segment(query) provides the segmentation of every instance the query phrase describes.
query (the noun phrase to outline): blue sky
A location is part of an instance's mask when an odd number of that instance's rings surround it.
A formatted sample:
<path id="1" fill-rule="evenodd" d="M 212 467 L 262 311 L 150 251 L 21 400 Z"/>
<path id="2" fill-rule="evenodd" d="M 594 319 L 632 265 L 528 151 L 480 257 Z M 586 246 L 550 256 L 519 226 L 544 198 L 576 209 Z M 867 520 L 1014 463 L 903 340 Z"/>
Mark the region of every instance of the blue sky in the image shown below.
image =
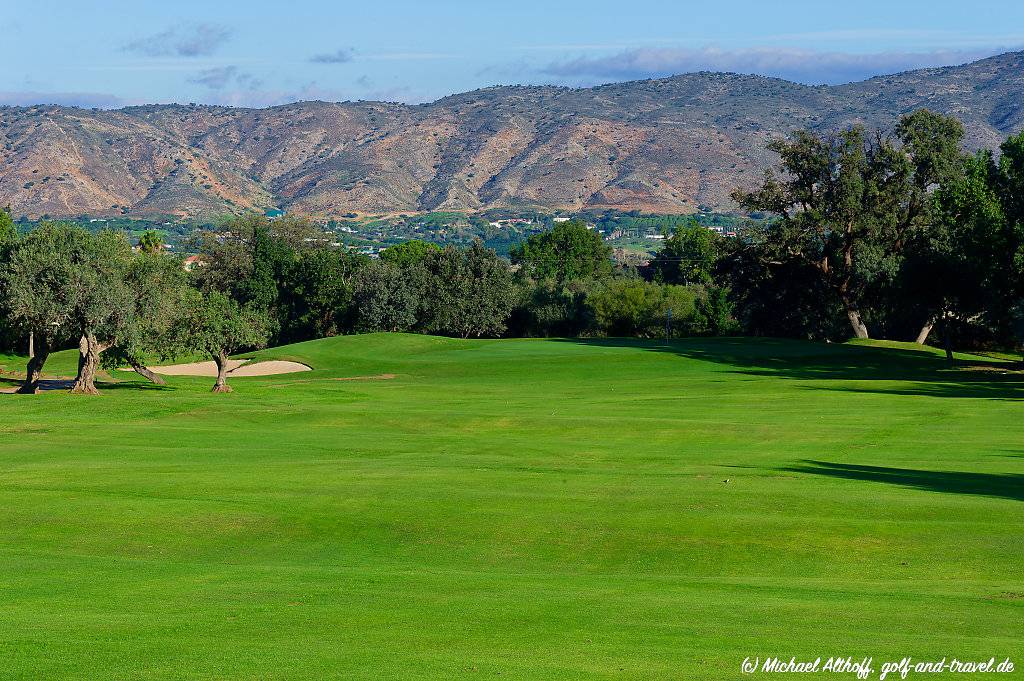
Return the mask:
<path id="1" fill-rule="evenodd" d="M 0 18 L 0 104 L 56 103 L 108 107 L 141 103 L 190 102 L 262 106 L 304 99 L 424 102 L 452 93 L 497 84 L 560 84 L 581 86 L 701 70 L 721 70 L 777 76 L 808 83 L 838 83 L 919 67 L 960 63 L 1024 46 L 1024 3 L 1013 1 L 966 2 L 901 0 L 848 2 L 688 1 L 525 0 L 497 2 L 486 0 L 379 0 L 359 3 L 327 0 L 174 2 L 37 0 L 8 7 Z"/>

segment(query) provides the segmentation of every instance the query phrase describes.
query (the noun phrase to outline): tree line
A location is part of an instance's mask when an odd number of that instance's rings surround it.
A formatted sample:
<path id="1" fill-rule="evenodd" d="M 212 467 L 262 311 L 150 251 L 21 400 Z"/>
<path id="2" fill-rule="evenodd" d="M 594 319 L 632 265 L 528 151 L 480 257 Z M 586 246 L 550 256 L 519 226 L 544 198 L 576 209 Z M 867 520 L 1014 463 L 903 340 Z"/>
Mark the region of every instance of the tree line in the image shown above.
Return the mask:
<path id="1" fill-rule="evenodd" d="M 427 333 L 460 337 L 537 336 L 611 336 L 658 337 L 741 334 L 827 339 L 878 336 L 927 342 L 937 334 L 951 356 L 953 343 L 1017 345 L 1024 263 L 1024 134 L 1006 140 L 999 152 L 963 153 L 963 127 L 954 119 L 922 110 L 902 118 L 888 135 L 855 127 L 824 136 L 805 130 L 770 145 L 781 161 L 755 191 L 736 191 L 735 198 L 745 210 L 775 217 L 749 225 L 736 237 L 724 238 L 690 220 L 679 225 L 645 266 L 616 265 L 602 236 L 579 220 L 561 223 L 514 246 L 506 260 L 478 241 L 464 248 L 411 241 L 387 248 L 375 260 L 335 246 L 319 227 L 299 217 L 238 216 L 194 236 L 190 264 L 164 251 L 156 233 L 145 234 L 134 249 L 124 234 L 110 229 L 93 234 L 75 225 L 47 222 L 20 236 L 7 213 L 0 212 L 0 342 L 21 347 L 30 337 L 33 347 L 22 392 L 35 392 L 50 351 L 77 345 L 80 358 L 73 392 L 93 393 L 99 367 L 128 366 L 159 383 L 145 362 L 203 353 L 219 366 L 214 391 L 227 391 L 228 356 L 240 351 L 342 334 L 379 331 Z"/>

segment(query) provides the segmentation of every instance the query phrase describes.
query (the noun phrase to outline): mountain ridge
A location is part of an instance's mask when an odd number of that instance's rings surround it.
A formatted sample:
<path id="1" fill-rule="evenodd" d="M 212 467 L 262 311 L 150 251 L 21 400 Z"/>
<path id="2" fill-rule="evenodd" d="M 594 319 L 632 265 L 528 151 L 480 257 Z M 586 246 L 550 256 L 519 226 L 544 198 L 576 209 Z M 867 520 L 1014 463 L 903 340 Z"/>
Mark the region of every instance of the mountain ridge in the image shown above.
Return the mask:
<path id="1" fill-rule="evenodd" d="M 497 86 L 452 95 L 421 105 L 365 101 L 340 103 L 309 101 L 258 109 L 200 105 L 139 105 L 106 111 L 49 105 L 0 108 L 0 205 L 10 205 L 14 215 L 66 217 L 85 214 L 194 217 L 276 207 L 325 219 L 346 214 L 501 208 L 608 209 L 687 213 L 702 207 L 728 211 L 733 188 L 752 186 L 775 160 L 765 148 L 768 140 L 804 126 L 826 131 L 857 123 L 886 130 L 902 114 L 924 106 L 962 119 L 968 148 L 994 147 L 1024 127 L 1024 52 L 1011 52 L 963 65 L 922 69 L 836 86 L 811 86 L 763 76 L 706 72 L 580 88 L 549 86 Z"/>

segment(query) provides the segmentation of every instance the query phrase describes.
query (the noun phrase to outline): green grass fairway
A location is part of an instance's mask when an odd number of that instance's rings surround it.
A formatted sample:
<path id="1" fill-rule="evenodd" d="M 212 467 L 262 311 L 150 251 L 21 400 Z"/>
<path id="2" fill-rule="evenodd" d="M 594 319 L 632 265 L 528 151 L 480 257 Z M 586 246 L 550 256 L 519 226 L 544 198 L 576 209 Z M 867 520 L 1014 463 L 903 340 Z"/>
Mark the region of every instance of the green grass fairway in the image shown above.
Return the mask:
<path id="1" fill-rule="evenodd" d="M 257 354 L 309 363 L 315 372 L 233 380 L 233 395 L 210 395 L 211 379 L 171 378 L 166 390 L 145 385 L 122 373 L 94 399 L 53 392 L 33 397 L 0 394 L 0 677 L 26 679 L 617 678 L 734 679 L 746 656 L 874 656 L 875 662 L 902 657 L 1010 658 L 1024 671 L 1024 377 L 1017 372 L 948 370 L 938 354 L 905 346 L 829 345 L 757 339 L 677 341 L 454 340 L 411 335 L 368 335 L 321 340 Z M 394 379 L 334 381 L 384 374 Z"/>

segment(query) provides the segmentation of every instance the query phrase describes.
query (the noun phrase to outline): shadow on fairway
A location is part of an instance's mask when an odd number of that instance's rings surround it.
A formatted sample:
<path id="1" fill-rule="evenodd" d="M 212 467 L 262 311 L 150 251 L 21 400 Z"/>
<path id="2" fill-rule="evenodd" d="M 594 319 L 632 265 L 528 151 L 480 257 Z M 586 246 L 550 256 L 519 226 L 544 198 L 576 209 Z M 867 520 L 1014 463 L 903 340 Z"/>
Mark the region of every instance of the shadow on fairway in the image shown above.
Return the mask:
<path id="1" fill-rule="evenodd" d="M 153 384 L 153 383 L 137 381 L 107 382 L 97 381 L 96 387 L 100 392 L 126 390 L 142 390 L 157 391 L 174 390 L 170 386 Z M 39 386 L 40 392 L 68 391 L 75 379 L 41 379 Z M 7 393 L 14 391 L 21 387 L 24 383 L 24 379 L 1 377 L 0 382 L 0 392 Z"/>
<path id="2" fill-rule="evenodd" d="M 836 463 L 808 460 L 799 465 L 780 468 L 784 471 L 827 476 L 852 480 L 879 482 L 923 490 L 948 493 L 988 496 L 1024 502 L 1024 474 L 1007 474 L 931 471 Z"/>
<path id="3" fill-rule="evenodd" d="M 1024 374 L 1006 372 L 1019 367 L 1015 364 L 983 360 L 959 361 L 956 368 L 950 368 L 943 357 L 926 352 L 895 348 L 823 343 L 778 339 L 742 338 L 701 338 L 666 341 L 619 338 L 585 339 L 563 339 L 563 341 L 597 347 L 630 347 L 726 365 L 739 374 L 822 381 L 867 382 L 901 381 L 904 385 L 820 385 L 812 389 L 852 392 L 1016 400 L 1024 398 Z"/>

